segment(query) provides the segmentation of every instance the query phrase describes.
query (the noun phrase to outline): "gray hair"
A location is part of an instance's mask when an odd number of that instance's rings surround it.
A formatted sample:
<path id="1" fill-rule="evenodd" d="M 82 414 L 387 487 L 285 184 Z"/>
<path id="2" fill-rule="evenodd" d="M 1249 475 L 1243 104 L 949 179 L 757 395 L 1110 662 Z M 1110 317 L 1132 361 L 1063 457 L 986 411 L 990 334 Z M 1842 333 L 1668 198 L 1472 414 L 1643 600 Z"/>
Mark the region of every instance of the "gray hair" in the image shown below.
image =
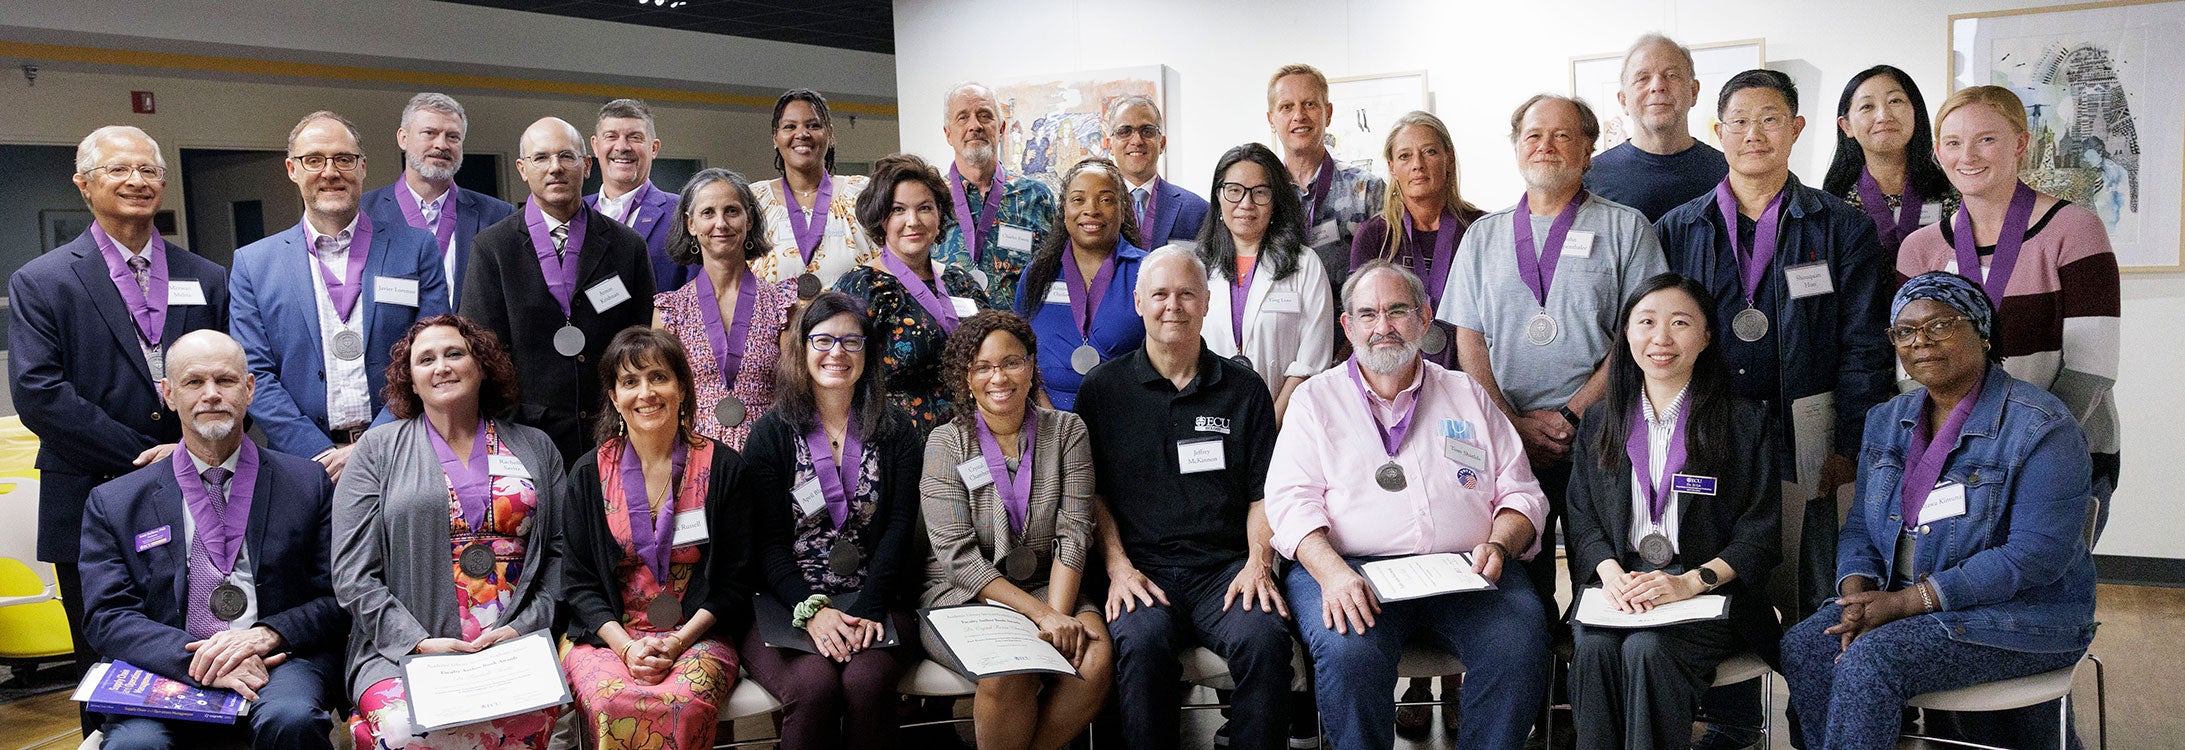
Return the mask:
<path id="1" fill-rule="evenodd" d="M 1696 62 L 1690 49 L 1657 32 L 1649 32 L 1639 37 L 1627 50 L 1619 72 L 1620 84 L 1621 79 L 1628 76 L 1629 61 L 1636 52 L 1645 47 L 1656 45 L 1667 45 L 1683 59 L 1688 74 L 1696 76 Z"/>
<path id="2" fill-rule="evenodd" d="M 656 130 L 653 116 L 648 106 L 641 100 L 633 98 L 622 98 L 610 101 L 601 107 L 595 120 L 595 132 L 598 121 L 610 118 L 638 119 L 643 121 L 646 136 L 651 139 L 658 139 L 659 135 Z"/>
<path id="3" fill-rule="evenodd" d="M 1418 276 L 1409 270 L 1388 260 L 1377 259 L 1366 264 L 1351 272 L 1341 289 L 1342 312 L 1348 313 L 1354 300 L 1355 291 L 1362 279 L 1378 271 L 1384 271 L 1396 274 L 1407 284 L 1413 306 L 1423 308 L 1428 307 L 1431 300 L 1423 282 Z"/>
<path id="4" fill-rule="evenodd" d="M 467 135 L 468 129 L 467 116 L 462 106 L 454 99 L 444 94 L 432 92 L 418 93 L 409 100 L 401 115 L 400 126 L 404 129 L 408 128 L 416 111 L 428 110 L 448 115 L 457 119 L 461 128 Z"/>
<path id="5" fill-rule="evenodd" d="M 1152 111 L 1155 125 L 1165 128 L 1164 116 L 1162 112 L 1152 99 L 1143 95 L 1132 94 L 1122 96 L 1110 102 L 1104 113 L 1104 120 L 1111 124 L 1120 118 L 1123 113 L 1134 107 L 1142 106 Z"/>
<path id="6" fill-rule="evenodd" d="M 362 148 L 362 140 L 358 128 L 348 118 L 329 110 L 320 110 L 304 116 L 292 129 L 288 136 L 286 148 L 293 155 L 296 140 L 307 127 L 316 121 L 327 120 L 335 122 L 342 126 L 361 152 Z"/>
<path id="7" fill-rule="evenodd" d="M 129 138 L 141 139 L 152 146 L 155 164 L 161 168 L 165 167 L 164 155 L 160 150 L 157 142 L 141 129 L 134 126 L 122 125 L 110 125 L 96 129 L 84 138 L 77 147 L 75 162 L 76 172 L 81 174 L 99 166 L 99 146 L 107 141 Z"/>
<path id="8" fill-rule="evenodd" d="M 1190 262 L 1195 274 L 1194 278 L 1204 281 L 1209 275 L 1207 266 L 1198 255 L 1196 243 L 1172 242 L 1150 252 L 1140 262 L 1140 268 L 1150 268 L 1155 262 L 1169 258 L 1180 257 Z"/>
<path id="9" fill-rule="evenodd" d="M 942 114 L 945 124 L 950 119 L 949 106 L 960 93 L 969 90 L 973 90 L 983 94 L 992 105 L 997 119 L 1001 117 L 1002 113 L 999 108 L 999 98 L 997 93 L 989 87 L 975 81 L 963 81 L 952 86 L 944 93 Z"/>

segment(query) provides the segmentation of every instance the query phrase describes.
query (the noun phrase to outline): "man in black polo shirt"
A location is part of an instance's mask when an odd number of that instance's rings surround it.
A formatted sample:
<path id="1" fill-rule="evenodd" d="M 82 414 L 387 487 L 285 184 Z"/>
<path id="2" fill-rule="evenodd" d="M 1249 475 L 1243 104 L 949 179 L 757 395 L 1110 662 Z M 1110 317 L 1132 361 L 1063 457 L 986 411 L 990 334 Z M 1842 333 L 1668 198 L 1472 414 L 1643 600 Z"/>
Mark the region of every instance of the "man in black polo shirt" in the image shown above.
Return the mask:
<path id="1" fill-rule="evenodd" d="M 1272 399 L 1252 368 L 1208 352 L 1198 336 L 1207 308 L 1206 269 L 1188 249 L 1169 245 L 1145 258 L 1133 300 L 1146 328 L 1145 348 L 1103 364 L 1087 374 L 1076 407 L 1092 438 L 1099 495 L 1097 527 L 1111 584 L 1105 607 L 1117 653 L 1117 692 L 1127 748 L 1175 748 L 1179 743 L 1179 650 L 1201 644 L 1226 659 L 1236 683 L 1232 747 L 1270 750 L 1286 746 L 1288 721 L 1280 718 L 1292 676 L 1292 645 L 1261 496 L 1276 433 Z"/>

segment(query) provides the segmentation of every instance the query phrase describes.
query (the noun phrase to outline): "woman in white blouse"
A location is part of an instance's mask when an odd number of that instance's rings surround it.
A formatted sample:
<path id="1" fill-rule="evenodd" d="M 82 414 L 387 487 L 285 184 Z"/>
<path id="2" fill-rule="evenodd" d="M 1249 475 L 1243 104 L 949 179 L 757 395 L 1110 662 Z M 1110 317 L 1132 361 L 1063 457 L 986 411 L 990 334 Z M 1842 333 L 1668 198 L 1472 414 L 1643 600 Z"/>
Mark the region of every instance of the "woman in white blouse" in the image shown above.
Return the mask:
<path id="1" fill-rule="evenodd" d="M 1209 269 L 1209 307 L 1201 332 L 1207 348 L 1221 356 L 1239 358 L 1262 377 L 1274 397 L 1278 425 L 1286 409 L 1291 392 L 1307 378 L 1329 368 L 1333 354 L 1334 307 L 1325 270 L 1316 254 L 1303 245 L 1305 218 L 1298 194 L 1278 156 L 1261 144 L 1253 143 L 1231 149 L 1218 160 L 1211 194 L 1217 201 L 1198 235 L 1200 257 Z"/>
<path id="2" fill-rule="evenodd" d="M 866 176 L 834 176 L 835 154 L 831 115 L 824 97 L 808 89 L 792 89 L 778 99 L 773 111 L 772 128 L 776 168 L 784 177 L 753 185 L 760 209 L 766 253 L 750 261 L 754 272 L 769 283 L 797 279 L 800 298 L 807 299 L 830 287 L 844 273 L 860 265 L 876 263 L 880 249 L 856 223 L 855 201 L 867 184 Z"/>

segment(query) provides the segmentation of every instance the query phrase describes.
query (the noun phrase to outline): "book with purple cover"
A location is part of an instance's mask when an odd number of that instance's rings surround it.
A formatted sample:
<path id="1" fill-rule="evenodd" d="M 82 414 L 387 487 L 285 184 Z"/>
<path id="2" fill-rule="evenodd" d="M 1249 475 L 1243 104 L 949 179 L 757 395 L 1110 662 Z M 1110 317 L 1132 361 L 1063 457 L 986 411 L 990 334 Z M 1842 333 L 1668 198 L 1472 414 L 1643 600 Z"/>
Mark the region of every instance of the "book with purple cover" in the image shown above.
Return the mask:
<path id="1" fill-rule="evenodd" d="M 249 702 L 233 691 L 198 687 L 157 675 L 120 661 L 96 664 L 89 670 L 72 697 L 76 701 L 86 703 L 87 710 L 98 713 L 117 714 L 220 724 L 233 724 L 238 716 L 247 714 Z"/>

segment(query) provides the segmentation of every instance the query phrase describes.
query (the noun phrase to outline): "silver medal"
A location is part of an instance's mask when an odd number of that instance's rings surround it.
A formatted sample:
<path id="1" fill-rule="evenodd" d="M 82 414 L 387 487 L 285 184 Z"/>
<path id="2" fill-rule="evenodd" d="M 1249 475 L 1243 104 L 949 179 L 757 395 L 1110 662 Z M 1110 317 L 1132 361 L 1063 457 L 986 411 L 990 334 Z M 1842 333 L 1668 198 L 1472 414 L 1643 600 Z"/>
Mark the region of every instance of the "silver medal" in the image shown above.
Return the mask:
<path id="1" fill-rule="evenodd" d="M 1420 350 L 1429 355 L 1438 355 L 1446 349 L 1448 342 L 1447 335 L 1438 323 L 1430 321 L 1420 340 Z"/>
<path id="2" fill-rule="evenodd" d="M 1767 315 L 1756 308 L 1748 307 L 1732 317 L 1731 326 L 1733 333 L 1739 340 L 1747 342 L 1757 342 L 1766 336 L 1771 325 Z"/>
<path id="3" fill-rule="evenodd" d="M 733 428 L 741 425 L 747 417 L 747 408 L 739 397 L 731 395 L 717 401 L 714 411 L 717 421 L 723 428 Z"/>
<path id="4" fill-rule="evenodd" d="M 656 629 L 674 628 L 683 623 L 683 607 L 679 598 L 672 594 L 664 591 L 652 600 L 646 610 L 646 615 L 650 625 Z"/>
<path id="5" fill-rule="evenodd" d="M 492 571 L 496 559 L 492 550 L 484 544 L 474 543 L 462 549 L 459 559 L 459 567 L 465 575 L 475 579 L 482 579 Z"/>
<path id="6" fill-rule="evenodd" d="M 231 583 L 222 583 L 212 591 L 208 599 L 208 608 L 215 619 L 225 622 L 232 621 L 242 616 L 247 608 L 248 597 L 241 588 Z"/>
<path id="7" fill-rule="evenodd" d="M 1528 342 L 1537 346 L 1545 346 L 1553 342 L 1559 334 L 1559 325 L 1556 320 L 1545 312 L 1541 312 L 1529 319 L 1526 326 L 1525 337 Z"/>
<path id="8" fill-rule="evenodd" d="M 1382 489 L 1392 492 L 1402 491 L 1408 485 L 1402 466 L 1392 459 L 1379 468 L 1375 473 L 1375 481 Z"/>
<path id="9" fill-rule="evenodd" d="M 1100 363 L 1099 352 L 1089 345 L 1082 345 L 1073 351 L 1071 358 L 1071 365 L 1074 371 L 1081 375 L 1087 374 L 1092 369 Z"/>
<path id="10" fill-rule="evenodd" d="M 552 341 L 555 350 L 561 355 L 567 357 L 575 357 L 583 352 L 586 341 L 586 336 L 582 330 L 573 325 L 566 324 L 554 333 Z"/>
<path id="11" fill-rule="evenodd" d="M 804 300 L 809 300 L 817 296 L 822 290 L 822 285 L 820 280 L 816 275 L 809 273 L 798 275 L 796 282 L 798 298 Z"/>
<path id="12" fill-rule="evenodd" d="M 1018 546 L 1012 549 L 1004 558 L 1004 572 L 1013 580 L 1026 580 L 1033 576 L 1036 571 L 1037 563 L 1036 557 L 1029 547 Z"/>
<path id="13" fill-rule="evenodd" d="M 335 333 L 331 340 L 330 351 L 338 359 L 344 361 L 355 361 L 363 356 L 365 349 L 364 340 L 361 334 L 354 330 L 342 329 Z"/>
<path id="14" fill-rule="evenodd" d="M 829 563 L 831 571 L 838 577 L 847 578 L 855 576 L 862 568 L 863 556 L 862 549 L 845 537 L 840 537 L 829 551 Z"/>
<path id="15" fill-rule="evenodd" d="M 1667 537 L 1655 531 L 1640 539 L 1639 552 L 1642 559 L 1647 565 L 1657 569 L 1666 567 L 1671 561 L 1674 555 L 1672 546 Z"/>

